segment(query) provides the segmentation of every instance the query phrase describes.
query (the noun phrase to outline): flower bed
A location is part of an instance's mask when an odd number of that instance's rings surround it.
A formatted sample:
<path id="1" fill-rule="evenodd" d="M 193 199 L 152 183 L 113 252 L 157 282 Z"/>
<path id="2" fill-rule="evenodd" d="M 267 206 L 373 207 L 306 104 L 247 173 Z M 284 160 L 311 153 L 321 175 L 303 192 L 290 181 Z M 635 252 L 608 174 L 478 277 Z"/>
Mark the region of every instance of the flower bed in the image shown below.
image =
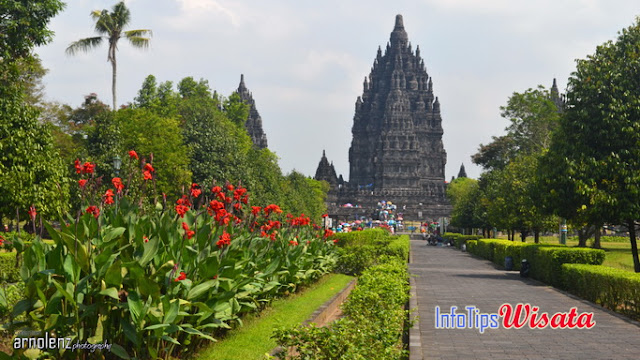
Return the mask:
<path id="1" fill-rule="evenodd" d="M 14 307 L 11 317 L 27 314 L 27 321 L 6 324 L 10 331 L 26 330 L 54 334 L 58 337 L 70 337 L 73 341 L 95 343 L 110 342 L 112 354 L 122 358 L 156 358 L 183 357 L 205 342 L 212 341 L 228 328 L 241 323 L 241 315 L 260 308 L 274 298 L 287 294 L 331 271 L 337 259 L 332 241 L 304 215 L 283 217 L 279 207 L 273 204 L 263 208 L 250 205 L 247 189 L 229 184 L 213 187 L 210 191 L 195 184 L 173 205 L 155 200 L 148 192 L 153 186 L 155 170 L 150 163 L 139 162 L 136 153 L 129 161 L 139 165 L 139 173 L 133 173 L 142 187 L 133 192 L 137 197 L 127 195 L 132 180 L 112 179 L 113 189 L 102 190 L 92 164 L 76 162 L 76 170 L 83 178 L 78 181 L 84 205 L 79 213 L 62 220 L 60 230 L 44 224 L 54 243 L 50 245 L 37 238 L 29 244 L 15 244 L 22 259 L 21 272 L 25 286 L 25 298 Z M 76 353 L 54 349 L 40 355 L 58 358 L 76 358 Z M 104 354 L 98 352 L 85 354 L 101 358 Z M 19 356 L 23 352 L 17 351 L 12 355 Z"/>

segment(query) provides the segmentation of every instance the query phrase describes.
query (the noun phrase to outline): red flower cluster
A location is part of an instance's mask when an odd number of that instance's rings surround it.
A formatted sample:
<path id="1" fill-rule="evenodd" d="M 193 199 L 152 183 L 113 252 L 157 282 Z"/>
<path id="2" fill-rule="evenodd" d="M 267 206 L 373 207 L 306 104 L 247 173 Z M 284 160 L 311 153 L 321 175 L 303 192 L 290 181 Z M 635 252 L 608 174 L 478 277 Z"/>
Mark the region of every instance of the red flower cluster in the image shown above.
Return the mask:
<path id="1" fill-rule="evenodd" d="M 324 238 L 326 239 L 335 234 L 334 233 L 331 229 L 326 229 L 324 233 Z"/>
<path id="2" fill-rule="evenodd" d="M 155 170 L 151 164 L 150 163 L 146 163 L 143 168 L 143 174 L 144 180 L 150 180 L 153 178 L 153 174 L 151 174 L 155 172 Z"/>
<path id="3" fill-rule="evenodd" d="M 114 203 L 113 197 L 114 195 L 113 191 L 111 189 L 107 189 L 103 197 L 104 199 L 104 204 L 108 205 Z"/>
<path id="4" fill-rule="evenodd" d="M 77 181 L 79 182 L 78 183 L 80 188 L 84 188 L 85 184 L 86 186 L 87 180 L 85 179 L 81 179 Z"/>
<path id="5" fill-rule="evenodd" d="M 185 235 L 186 235 L 188 239 L 190 239 L 195 235 L 195 231 L 191 230 L 190 229 L 187 223 L 183 222 L 182 223 L 182 227 L 185 231 Z"/>
<path id="6" fill-rule="evenodd" d="M 194 182 L 191 186 L 190 192 L 192 197 L 195 198 L 199 197 L 202 191 L 199 189 L 199 185 L 195 183 Z"/>
<path id="7" fill-rule="evenodd" d="M 145 235 L 144 237 L 143 235 L 143 239 L 145 243 L 148 243 L 149 242 L 149 238 Z"/>
<path id="8" fill-rule="evenodd" d="M 273 212 L 278 213 L 282 213 L 282 211 L 279 206 L 274 204 L 269 204 L 271 205 L 267 205 L 264 209 L 265 215 L 267 217 Z"/>
<path id="9" fill-rule="evenodd" d="M 116 190 L 118 194 L 120 194 L 124 188 L 121 178 L 117 177 L 113 177 L 115 178 L 112 178 L 112 183 Z"/>
<path id="10" fill-rule="evenodd" d="M 182 271 L 181 271 L 179 276 L 174 279 L 175 282 L 181 281 L 187 279 L 186 273 Z"/>
<path id="11" fill-rule="evenodd" d="M 93 205 L 92 205 L 88 207 L 87 207 L 85 211 L 87 213 L 91 213 L 96 218 L 98 218 L 100 213 L 100 209 L 97 207 Z"/>
<path id="12" fill-rule="evenodd" d="M 35 220 L 37 214 L 36 209 L 34 206 L 30 206 L 28 213 L 32 221 L 36 221 Z"/>
<path id="13" fill-rule="evenodd" d="M 208 213 L 210 216 L 214 216 L 215 220 L 221 225 L 227 225 L 232 218 L 234 216 L 228 212 L 225 208 L 225 204 L 217 200 L 212 200 L 207 208 Z"/>
<path id="14" fill-rule="evenodd" d="M 235 189 L 233 197 L 236 201 L 242 202 L 243 204 L 247 204 L 249 199 L 248 197 L 247 190 L 248 189 L 244 188 L 238 187 L 240 188 Z"/>
<path id="15" fill-rule="evenodd" d="M 191 204 L 187 196 L 183 194 L 183 197 L 177 200 L 176 203 L 177 204 L 175 208 L 176 211 L 181 218 L 183 218 L 185 213 L 190 209 Z"/>
<path id="16" fill-rule="evenodd" d="M 128 154 L 130 157 L 130 159 L 134 159 L 138 160 L 139 158 L 139 157 L 135 150 L 130 150 L 128 153 Z"/>
<path id="17" fill-rule="evenodd" d="M 224 246 L 230 245 L 231 239 L 231 237 L 225 230 L 221 236 L 220 236 L 218 242 L 217 240 L 216 245 L 220 248 L 222 248 Z"/>
<path id="18" fill-rule="evenodd" d="M 306 218 L 304 214 L 301 214 L 299 217 L 293 218 L 289 220 L 288 220 L 292 227 L 293 226 L 306 226 L 311 224 L 311 219 L 307 217 Z"/>
<path id="19" fill-rule="evenodd" d="M 83 173 L 84 174 L 91 174 L 93 173 L 95 168 L 95 164 L 88 162 L 83 163 L 81 166 L 79 158 L 74 161 L 74 165 L 77 174 Z"/>
<path id="20" fill-rule="evenodd" d="M 288 242 L 291 244 L 289 245 L 295 246 L 299 245 L 297 241 L 296 240 L 292 240 Z"/>
<path id="21" fill-rule="evenodd" d="M 252 207 L 251 213 L 255 216 L 257 216 L 260 212 L 263 209 L 259 206 L 252 206 L 251 209 Z"/>
<path id="22" fill-rule="evenodd" d="M 2 246 L 6 240 L 1 236 L 0 237 L 0 246 Z"/>

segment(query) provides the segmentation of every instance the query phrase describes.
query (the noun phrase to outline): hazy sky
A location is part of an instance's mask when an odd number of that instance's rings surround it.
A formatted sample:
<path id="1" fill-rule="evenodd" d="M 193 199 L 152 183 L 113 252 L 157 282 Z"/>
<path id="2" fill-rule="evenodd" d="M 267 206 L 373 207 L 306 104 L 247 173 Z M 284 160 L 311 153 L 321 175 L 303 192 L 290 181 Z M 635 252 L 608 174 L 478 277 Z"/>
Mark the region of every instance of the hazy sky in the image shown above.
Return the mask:
<path id="1" fill-rule="evenodd" d="M 146 75 L 153 74 L 160 81 L 177 81 L 187 76 L 207 79 L 213 89 L 226 96 L 237 88 L 241 73 L 253 95 L 262 118 L 270 149 L 278 155 L 284 173 L 294 169 L 313 176 L 323 151 L 348 180 L 348 154 L 356 97 L 362 94 L 362 80 L 369 74 L 378 46 L 385 46 L 393 29 L 396 14 L 402 14 L 412 47 L 419 45 L 429 73 L 433 78 L 435 95 L 440 98 L 444 132 L 443 142 L 447 153 L 446 180 L 457 174 L 463 162 L 470 177 L 478 177 L 481 169 L 471 163 L 470 157 L 493 136 L 503 134 L 507 121 L 500 117 L 500 108 L 514 91 L 521 92 L 541 84 L 549 88 L 555 76 L 562 92 L 577 60 L 593 53 L 597 45 L 616 38 L 618 30 L 631 25 L 640 11 L 639 2 L 629 0 L 500 0 L 326 1 L 170 0 L 128 0 L 132 15 L 131 29 L 153 29 L 151 48 L 142 52 L 121 40 L 118 55 L 118 104 L 132 102 Z M 37 49 L 49 73 L 45 78 L 48 99 L 79 107 L 85 94 L 96 92 L 104 103 L 111 104 L 111 68 L 107 60 L 106 44 L 88 54 L 66 57 L 64 50 L 72 41 L 94 35 L 91 10 L 111 8 L 117 1 L 97 0 L 67 0 L 67 8 L 50 23 L 55 35 L 53 43 Z"/>

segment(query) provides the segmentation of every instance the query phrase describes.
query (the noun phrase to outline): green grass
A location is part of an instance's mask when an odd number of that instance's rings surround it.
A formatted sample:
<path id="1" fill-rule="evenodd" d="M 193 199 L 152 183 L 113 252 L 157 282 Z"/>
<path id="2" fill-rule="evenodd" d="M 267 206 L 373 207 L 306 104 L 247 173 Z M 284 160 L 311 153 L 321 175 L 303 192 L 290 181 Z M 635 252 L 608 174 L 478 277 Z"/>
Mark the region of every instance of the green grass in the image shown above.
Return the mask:
<path id="1" fill-rule="evenodd" d="M 263 359 L 267 353 L 276 347 L 276 342 L 271 337 L 274 329 L 278 327 L 291 327 L 300 324 L 309 318 L 313 312 L 345 287 L 354 278 L 341 274 L 328 274 L 310 287 L 285 299 L 276 300 L 259 314 L 243 319 L 244 326 L 230 332 L 228 336 L 200 352 L 195 358 L 199 360 L 234 360 L 241 359 L 245 360 Z"/>

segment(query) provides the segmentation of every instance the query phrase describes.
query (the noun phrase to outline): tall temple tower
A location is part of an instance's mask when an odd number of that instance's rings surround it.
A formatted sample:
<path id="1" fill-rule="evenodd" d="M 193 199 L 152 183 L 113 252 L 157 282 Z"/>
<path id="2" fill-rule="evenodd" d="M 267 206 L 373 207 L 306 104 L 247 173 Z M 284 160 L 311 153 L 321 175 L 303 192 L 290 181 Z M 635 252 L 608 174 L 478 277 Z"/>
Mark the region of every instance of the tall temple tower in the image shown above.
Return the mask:
<path id="1" fill-rule="evenodd" d="M 250 106 L 248 118 L 245 124 L 245 126 L 255 146 L 261 149 L 268 147 L 266 135 L 262 127 L 262 119 L 256 108 L 254 100 L 251 93 L 246 87 L 244 81 L 244 76 L 242 73 L 239 86 L 236 91 L 244 103 Z"/>
<path id="2" fill-rule="evenodd" d="M 340 204 L 349 203 L 358 204 L 364 207 L 374 207 L 378 201 L 385 200 L 401 206 L 408 219 L 435 219 L 448 216 L 451 210 L 445 196 L 446 185 L 445 177 L 446 154 L 442 140 L 443 132 L 439 101 L 433 91 L 433 82 L 427 71 L 418 46 L 414 53 L 405 30 L 402 16 L 397 14 L 394 28 L 384 51 L 379 47 L 369 76 L 364 79 L 362 95 L 356 100 L 352 131 L 353 137 L 349 151 L 350 174 L 348 183 L 340 182 L 338 187 L 331 187 L 336 194 L 338 207 L 336 213 L 341 214 Z M 327 167 L 327 160 L 324 155 L 318 169 Z"/>
<path id="3" fill-rule="evenodd" d="M 444 184 L 446 156 L 442 141 L 443 133 L 439 99 L 433 94 L 433 83 L 427 72 L 418 46 L 414 53 L 409 43 L 401 15 L 397 15 L 394 29 L 384 52 L 379 47 L 370 75 L 364 79 L 363 95 L 356 100 L 354 122 L 352 130 L 353 138 L 349 152 L 350 170 L 350 183 L 362 187 L 367 187 L 377 190 L 391 190 L 404 189 L 416 191 L 428 190 L 435 185 Z"/>

